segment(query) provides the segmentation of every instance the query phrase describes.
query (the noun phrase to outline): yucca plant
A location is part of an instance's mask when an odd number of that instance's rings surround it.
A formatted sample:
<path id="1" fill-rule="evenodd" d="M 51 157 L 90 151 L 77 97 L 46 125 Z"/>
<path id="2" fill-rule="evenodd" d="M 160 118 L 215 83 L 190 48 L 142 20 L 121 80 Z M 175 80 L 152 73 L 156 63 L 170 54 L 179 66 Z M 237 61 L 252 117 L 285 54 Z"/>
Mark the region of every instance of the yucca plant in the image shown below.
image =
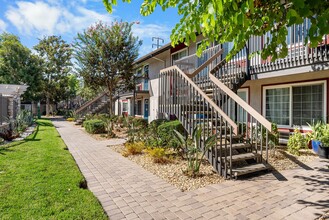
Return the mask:
<path id="1" fill-rule="evenodd" d="M 188 138 L 179 133 L 178 131 L 174 130 L 175 135 L 186 151 L 187 165 L 187 170 L 184 171 L 184 173 L 190 176 L 194 177 L 198 175 L 200 170 L 200 167 L 202 163 L 202 160 L 205 155 L 206 151 L 213 147 L 215 145 L 216 141 L 216 136 L 214 135 L 207 137 L 207 138 L 204 142 L 203 150 L 202 151 L 201 141 L 202 133 L 203 129 L 199 127 L 195 127 L 193 131 L 192 136 L 193 140 L 193 144 L 189 145 L 188 142 Z"/>

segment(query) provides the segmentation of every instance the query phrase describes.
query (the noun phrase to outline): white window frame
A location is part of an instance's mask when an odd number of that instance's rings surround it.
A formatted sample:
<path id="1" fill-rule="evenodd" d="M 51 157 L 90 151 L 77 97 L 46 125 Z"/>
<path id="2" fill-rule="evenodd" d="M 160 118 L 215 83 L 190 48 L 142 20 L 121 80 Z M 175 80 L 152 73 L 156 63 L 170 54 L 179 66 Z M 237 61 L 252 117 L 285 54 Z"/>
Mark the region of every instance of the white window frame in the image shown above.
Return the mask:
<path id="1" fill-rule="evenodd" d="M 187 54 L 186 52 L 186 56 L 190 55 L 188 53 L 188 47 L 187 47 L 185 48 L 184 48 L 171 54 L 171 64 L 174 65 L 173 55 L 177 54 L 186 50 Z"/>
<path id="2" fill-rule="evenodd" d="M 278 127 L 283 128 L 288 128 L 290 129 L 295 127 L 296 126 L 292 124 L 293 116 L 292 118 L 293 112 L 293 100 L 292 87 L 299 86 L 306 86 L 317 85 L 322 84 L 323 86 L 323 112 L 322 119 L 324 120 L 326 119 L 327 105 L 327 81 L 325 80 L 321 80 L 317 81 L 306 82 L 296 83 L 292 83 L 284 84 L 269 86 L 264 86 L 263 89 L 263 94 L 262 101 L 263 99 L 262 110 L 262 114 L 265 118 L 266 114 L 266 90 L 269 89 L 289 88 L 289 125 L 278 125 Z M 307 126 L 303 125 L 300 126 L 298 125 L 301 130 L 306 130 L 311 129 Z"/>

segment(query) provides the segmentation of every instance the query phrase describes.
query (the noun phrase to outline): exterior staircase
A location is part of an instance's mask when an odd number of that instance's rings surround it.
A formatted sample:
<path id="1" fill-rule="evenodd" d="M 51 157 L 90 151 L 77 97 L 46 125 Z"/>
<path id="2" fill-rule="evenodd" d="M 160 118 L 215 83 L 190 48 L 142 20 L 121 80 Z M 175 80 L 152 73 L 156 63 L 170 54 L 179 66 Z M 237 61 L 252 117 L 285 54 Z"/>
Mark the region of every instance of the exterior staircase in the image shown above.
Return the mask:
<path id="1" fill-rule="evenodd" d="M 238 89 L 245 81 L 249 79 L 244 61 L 236 56 L 228 62 L 218 59 L 222 52 L 220 46 L 216 46 L 205 51 L 201 56 L 209 59 L 202 59 L 204 62 L 196 67 L 188 69 L 186 66 L 193 66 L 193 61 L 198 58 L 191 56 L 178 61 L 175 66 L 162 70 L 160 74 L 160 84 L 159 111 L 166 115 L 175 114 L 190 135 L 194 128 L 199 125 L 202 129 L 202 138 L 201 142 L 211 135 L 215 135 L 217 142 L 216 146 L 208 150 L 205 155 L 216 171 L 222 176 L 226 178 L 236 178 L 239 176 L 268 169 L 268 133 L 271 132 L 271 123 L 239 97 L 236 93 Z"/>
<path id="2" fill-rule="evenodd" d="M 105 111 L 108 106 L 108 98 L 105 91 L 93 99 L 85 103 L 76 110 L 75 111 L 74 113 L 80 117 L 78 118 L 81 118 L 88 114 L 93 114 L 100 113 L 104 111 Z"/>

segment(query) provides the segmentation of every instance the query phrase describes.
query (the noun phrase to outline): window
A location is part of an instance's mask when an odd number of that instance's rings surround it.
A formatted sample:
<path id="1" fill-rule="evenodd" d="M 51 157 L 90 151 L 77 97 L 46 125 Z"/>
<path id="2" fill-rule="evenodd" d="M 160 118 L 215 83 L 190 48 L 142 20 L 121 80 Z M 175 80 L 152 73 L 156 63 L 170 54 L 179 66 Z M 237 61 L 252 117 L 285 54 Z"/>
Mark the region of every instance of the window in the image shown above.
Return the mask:
<path id="1" fill-rule="evenodd" d="M 247 120 L 247 113 L 240 107 L 238 110 L 238 122 L 246 122 Z M 237 93 L 238 96 L 243 100 L 248 103 L 248 89 L 240 89 Z"/>
<path id="2" fill-rule="evenodd" d="M 143 77 L 145 78 L 149 78 L 149 65 L 145 65 L 143 69 L 144 69 L 143 73 Z"/>
<path id="3" fill-rule="evenodd" d="M 230 105 L 229 108 L 230 108 L 229 112 L 229 116 L 233 118 L 239 122 L 246 122 L 247 120 L 247 114 L 245 110 L 242 107 L 236 106 L 234 101 L 231 100 L 233 99 L 229 99 L 228 101 Z M 238 90 L 237 95 L 243 100 L 248 103 L 248 89 L 244 88 Z M 235 117 L 235 112 L 237 112 L 236 116 Z M 236 117 L 238 118 L 235 118 Z"/>
<path id="4" fill-rule="evenodd" d="M 136 74 L 137 77 L 140 77 L 142 74 L 142 68 L 138 68 L 140 69 L 137 69 Z"/>
<path id="5" fill-rule="evenodd" d="M 148 90 L 148 85 L 149 81 L 148 83 L 149 80 L 148 79 L 144 79 L 144 90 Z"/>
<path id="6" fill-rule="evenodd" d="M 290 109 L 289 108 L 290 104 L 289 100 L 290 96 L 290 88 L 279 88 L 275 89 L 267 89 L 266 92 L 266 118 L 271 121 L 277 124 L 282 125 L 289 125 L 290 123 L 289 113 Z"/>
<path id="7" fill-rule="evenodd" d="M 318 83 L 306 84 L 293 84 L 278 88 L 265 88 L 265 117 L 269 120 L 280 125 L 292 126 L 294 125 L 303 126 L 301 125 L 307 126 L 307 123 L 313 123 L 313 121 L 323 120 L 325 113 L 325 104 L 324 106 L 325 95 L 324 91 L 325 87 L 325 83 Z"/>
<path id="8" fill-rule="evenodd" d="M 307 123 L 312 124 L 313 120 L 316 121 L 323 119 L 323 84 L 318 85 L 300 86 L 293 87 L 293 125 L 307 125 Z"/>
<path id="9" fill-rule="evenodd" d="M 136 115 L 142 115 L 142 100 L 138 100 L 136 106 Z"/>
<path id="10" fill-rule="evenodd" d="M 172 65 L 174 65 L 174 61 L 178 60 L 186 56 L 187 56 L 187 49 L 183 49 L 185 50 L 182 50 L 176 53 L 172 54 Z"/>
<path id="11" fill-rule="evenodd" d="M 127 101 L 124 101 L 122 104 L 122 112 L 127 112 L 128 110 L 128 105 Z"/>

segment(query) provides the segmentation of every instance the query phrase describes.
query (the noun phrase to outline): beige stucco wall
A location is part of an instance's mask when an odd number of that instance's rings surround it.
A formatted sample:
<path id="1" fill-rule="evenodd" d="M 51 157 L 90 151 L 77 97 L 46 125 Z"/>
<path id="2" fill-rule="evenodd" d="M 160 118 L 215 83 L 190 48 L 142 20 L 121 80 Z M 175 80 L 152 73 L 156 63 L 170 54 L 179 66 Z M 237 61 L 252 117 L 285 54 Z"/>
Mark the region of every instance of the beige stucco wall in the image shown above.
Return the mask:
<path id="1" fill-rule="evenodd" d="M 272 77 L 263 79 L 255 80 L 250 80 L 245 83 L 242 87 L 250 89 L 249 90 L 249 99 L 251 106 L 259 112 L 261 113 L 262 97 L 262 87 L 264 86 L 275 85 L 291 83 L 305 82 L 309 81 L 324 80 L 329 79 L 329 70 L 324 70 L 326 71 L 313 72 L 298 74 L 276 77 Z M 327 88 L 327 97 L 329 97 L 328 90 Z"/>

